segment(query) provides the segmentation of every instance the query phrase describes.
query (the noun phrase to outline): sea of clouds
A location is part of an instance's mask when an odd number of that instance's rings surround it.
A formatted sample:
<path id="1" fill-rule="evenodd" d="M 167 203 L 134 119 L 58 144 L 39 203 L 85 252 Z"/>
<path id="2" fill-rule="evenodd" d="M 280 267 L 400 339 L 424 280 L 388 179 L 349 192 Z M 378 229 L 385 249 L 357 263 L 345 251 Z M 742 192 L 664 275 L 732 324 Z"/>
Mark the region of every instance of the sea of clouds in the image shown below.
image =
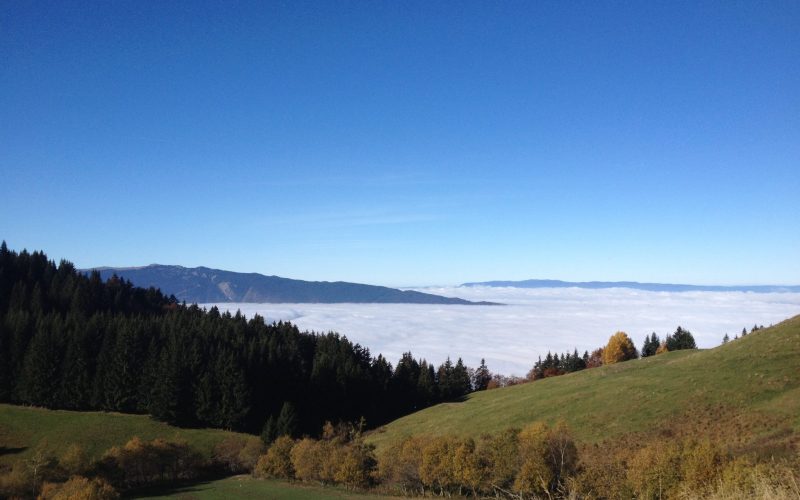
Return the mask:
<path id="1" fill-rule="evenodd" d="M 416 289 L 423 292 L 478 301 L 502 302 L 503 306 L 424 305 L 410 304 L 269 304 L 235 303 L 203 304 L 234 312 L 239 310 L 249 318 L 258 313 L 268 321 L 291 321 L 301 329 L 322 332 L 335 331 L 368 348 L 375 355 L 381 353 L 394 364 L 407 351 L 437 364 L 448 358 L 462 358 L 469 366 L 476 367 L 484 357 L 491 371 L 508 375 L 525 375 L 536 359 L 549 351 L 560 352 L 577 348 L 580 353 L 602 346 L 614 332 L 621 330 L 630 334 L 638 349 L 646 335 L 654 331 L 662 338 L 680 326 L 691 331 L 700 348 L 710 348 L 720 344 L 726 332 L 732 338 L 745 327 L 749 330 L 755 324 L 768 326 L 800 313 L 800 293 L 706 292 L 651 292 L 626 289 L 526 289 L 506 287 L 436 287 Z"/>

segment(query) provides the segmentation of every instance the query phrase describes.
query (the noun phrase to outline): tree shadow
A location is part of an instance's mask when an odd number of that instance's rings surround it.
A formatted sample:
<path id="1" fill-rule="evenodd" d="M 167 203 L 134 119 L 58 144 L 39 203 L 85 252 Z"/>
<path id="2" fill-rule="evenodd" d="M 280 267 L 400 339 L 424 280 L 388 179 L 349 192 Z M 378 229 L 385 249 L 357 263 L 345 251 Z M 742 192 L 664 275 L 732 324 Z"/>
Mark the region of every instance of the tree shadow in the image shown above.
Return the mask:
<path id="1" fill-rule="evenodd" d="M 27 447 L 10 447 L 0 446 L 0 456 L 15 454 L 21 453 L 27 449 Z"/>

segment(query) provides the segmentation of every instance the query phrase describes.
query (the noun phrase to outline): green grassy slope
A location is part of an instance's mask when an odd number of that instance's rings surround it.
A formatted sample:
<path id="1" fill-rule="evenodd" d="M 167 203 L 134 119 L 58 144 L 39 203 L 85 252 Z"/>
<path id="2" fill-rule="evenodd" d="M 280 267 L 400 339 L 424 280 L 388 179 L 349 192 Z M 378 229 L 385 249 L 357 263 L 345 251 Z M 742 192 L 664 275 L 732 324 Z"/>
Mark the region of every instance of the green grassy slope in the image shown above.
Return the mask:
<path id="1" fill-rule="evenodd" d="M 397 420 L 371 433 L 367 439 L 377 446 L 379 451 L 409 435 L 454 434 L 473 437 L 540 420 L 549 422 L 565 419 L 579 441 L 590 443 L 617 436 L 658 428 L 735 438 L 742 447 L 759 442 L 767 446 L 771 440 L 797 439 L 800 428 L 800 315 L 774 326 L 713 349 L 683 351 L 607 366 L 502 389 L 473 393 L 465 402 L 441 404 Z"/>
<path id="2" fill-rule="evenodd" d="M 97 458 L 110 447 L 123 444 L 135 435 L 144 440 L 159 438 L 185 440 L 195 449 L 209 457 L 214 446 L 227 436 L 235 435 L 235 433 L 213 429 L 183 429 L 153 420 L 147 416 L 97 412 L 77 412 L 24 407 L 0 404 L 0 465 L 7 464 L 24 458 L 31 453 L 42 439 L 46 439 L 46 449 L 58 456 L 72 443 L 83 445 L 90 457 Z"/>

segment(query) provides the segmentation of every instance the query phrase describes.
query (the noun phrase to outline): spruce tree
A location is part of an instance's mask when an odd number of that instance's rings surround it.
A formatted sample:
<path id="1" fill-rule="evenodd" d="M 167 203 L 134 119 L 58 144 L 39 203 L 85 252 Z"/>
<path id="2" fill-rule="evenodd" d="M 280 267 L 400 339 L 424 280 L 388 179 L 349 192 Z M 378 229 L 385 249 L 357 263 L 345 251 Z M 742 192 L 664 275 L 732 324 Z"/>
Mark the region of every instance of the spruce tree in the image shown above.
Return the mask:
<path id="1" fill-rule="evenodd" d="M 473 384 L 475 391 L 481 391 L 486 389 L 492 377 L 491 373 L 487 367 L 484 359 L 482 357 L 480 366 L 476 369 Z"/>
<path id="2" fill-rule="evenodd" d="M 276 437 L 285 436 L 296 437 L 298 433 L 298 419 L 294 404 L 288 401 L 285 401 L 282 406 L 276 423 Z"/>

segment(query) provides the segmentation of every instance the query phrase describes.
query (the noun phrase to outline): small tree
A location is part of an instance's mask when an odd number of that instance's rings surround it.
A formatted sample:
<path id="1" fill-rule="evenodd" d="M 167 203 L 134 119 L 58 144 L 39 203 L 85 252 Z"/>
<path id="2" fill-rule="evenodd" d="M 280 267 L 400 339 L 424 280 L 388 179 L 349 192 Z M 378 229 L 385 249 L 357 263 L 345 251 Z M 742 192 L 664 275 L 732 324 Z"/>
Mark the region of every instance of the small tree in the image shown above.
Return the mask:
<path id="1" fill-rule="evenodd" d="M 595 368 L 603 365 L 603 360 L 604 348 L 600 347 L 592 352 L 590 356 L 587 358 L 586 365 L 587 368 Z"/>
<path id="2" fill-rule="evenodd" d="M 652 332 L 651 336 L 646 336 L 644 342 L 642 346 L 641 355 L 642 357 L 646 357 L 655 355 L 658 348 L 660 344 L 660 340 L 656 333 Z"/>
<path id="3" fill-rule="evenodd" d="M 611 364 L 637 358 L 637 354 L 636 349 L 632 341 L 625 332 L 617 331 L 610 339 L 603 352 L 603 364 Z"/>
<path id="4" fill-rule="evenodd" d="M 264 477 L 284 479 L 290 479 L 294 478 L 294 469 L 292 465 L 291 453 L 294 446 L 294 442 L 289 436 L 281 436 L 275 440 L 265 454 L 260 457 L 253 473 L 255 477 Z"/>
<path id="5" fill-rule="evenodd" d="M 276 423 L 276 436 L 281 436 L 286 435 L 294 438 L 298 432 L 297 416 L 295 408 L 292 403 L 287 401 L 283 404 Z"/>
<path id="6" fill-rule="evenodd" d="M 726 333 L 723 338 L 722 341 L 723 345 L 724 344 L 728 343 L 730 339 L 728 334 Z"/>
<path id="7" fill-rule="evenodd" d="M 667 336 L 666 340 L 667 348 L 671 351 L 686 349 L 696 349 L 696 343 L 691 333 L 679 326 L 673 335 Z"/>
<path id="8" fill-rule="evenodd" d="M 473 381 L 474 390 L 479 391 L 486 390 L 488 385 L 492 378 L 492 375 L 485 363 L 485 359 L 481 359 L 481 363 L 479 367 L 475 370 Z"/>

